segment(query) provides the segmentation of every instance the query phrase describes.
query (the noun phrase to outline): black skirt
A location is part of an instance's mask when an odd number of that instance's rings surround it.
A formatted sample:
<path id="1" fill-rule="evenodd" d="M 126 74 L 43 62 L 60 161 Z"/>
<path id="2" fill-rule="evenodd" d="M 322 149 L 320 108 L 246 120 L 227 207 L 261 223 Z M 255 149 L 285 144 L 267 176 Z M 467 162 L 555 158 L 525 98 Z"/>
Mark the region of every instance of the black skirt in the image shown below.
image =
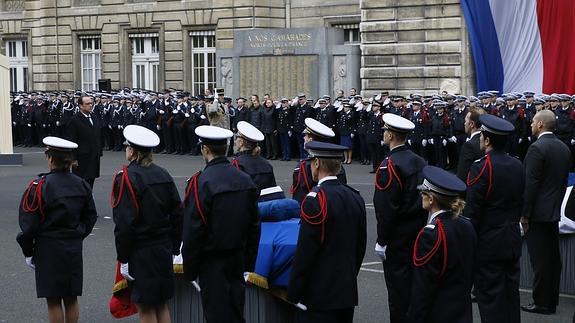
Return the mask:
<path id="1" fill-rule="evenodd" d="M 172 298 L 174 291 L 174 280 L 172 250 L 172 243 L 168 240 L 151 244 L 137 246 L 130 256 L 129 263 L 129 270 L 130 274 L 135 280 L 129 283 L 131 290 L 131 301 L 137 304 L 161 304 Z"/>
<path id="2" fill-rule="evenodd" d="M 39 298 L 58 298 L 78 296 L 82 295 L 83 274 L 82 243 L 82 239 L 72 239 L 62 240 L 46 238 L 37 238 L 35 244 L 35 252 L 33 259 L 36 267 L 35 271 L 37 296 Z"/>

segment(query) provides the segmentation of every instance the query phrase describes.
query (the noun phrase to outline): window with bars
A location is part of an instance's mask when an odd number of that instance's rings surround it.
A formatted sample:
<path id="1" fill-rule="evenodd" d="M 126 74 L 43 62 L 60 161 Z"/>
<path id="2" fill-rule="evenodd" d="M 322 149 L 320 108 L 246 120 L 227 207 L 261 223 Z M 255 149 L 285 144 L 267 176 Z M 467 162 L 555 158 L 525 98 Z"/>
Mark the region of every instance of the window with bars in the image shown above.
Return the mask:
<path id="1" fill-rule="evenodd" d="M 194 94 L 203 94 L 205 89 L 207 88 L 213 91 L 216 85 L 216 54 L 215 35 L 210 31 L 206 32 L 193 32 L 191 36 L 192 69 L 192 82 Z"/>
<path id="2" fill-rule="evenodd" d="M 80 50 L 81 72 L 81 81 L 82 85 L 81 87 L 83 91 L 93 90 L 97 90 L 98 86 L 98 81 L 101 77 L 101 39 L 98 37 L 82 37 L 80 40 Z"/>
<path id="3" fill-rule="evenodd" d="M 347 24 L 337 24 L 333 25 L 334 28 L 343 29 L 344 31 L 344 44 L 358 44 L 361 42 L 360 35 L 359 23 L 349 23 Z"/>
<path id="4" fill-rule="evenodd" d="M 10 87 L 11 91 L 28 91 L 28 61 L 27 40 L 11 40 L 6 42 L 6 55 L 8 56 L 10 65 Z"/>

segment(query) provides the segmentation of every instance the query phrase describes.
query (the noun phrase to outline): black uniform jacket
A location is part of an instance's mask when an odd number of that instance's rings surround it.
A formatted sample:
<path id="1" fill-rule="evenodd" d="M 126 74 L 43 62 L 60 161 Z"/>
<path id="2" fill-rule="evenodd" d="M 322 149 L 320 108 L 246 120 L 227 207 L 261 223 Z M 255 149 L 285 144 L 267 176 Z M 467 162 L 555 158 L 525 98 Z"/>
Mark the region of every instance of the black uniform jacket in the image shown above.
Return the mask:
<path id="1" fill-rule="evenodd" d="M 335 179 L 323 182 L 307 195 L 302 206 L 300 227 L 297 247 L 287 291 L 287 299 L 294 303 L 301 302 L 310 309 L 317 310 L 328 310 L 354 307 L 358 304 L 357 277 L 364 256 L 366 245 L 366 213 L 364 201 L 359 192 Z M 310 224 L 306 219 L 306 215 L 311 216 L 321 213 L 321 209 L 326 211 L 324 224 Z M 316 223 L 317 219 L 310 219 Z M 325 203 L 321 203 L 325 197 Z"/>
<path id="2" fill-rule="evenodd" d="M 131 162 L 127 168 L 127 179 L 123 169 L 116 175 L 113 185 L 114 189 L 113 194 L 117 205 L 113 209 L 114 221 L 116 225 L 114 229 L 117 255 L 118 260 L 123 263 L 127 263 L 133 250 L 143 244 L 172 240 L 173 255 L 179 254 L 182 231 L 182 217 L 181 200 L 173 179 L 165 169 L 154 164 L 144 167 L 135 162 Z"/>
<path id="3" fill-rule="evenodd" d="M 301 203 L 305 197 L 317 184 L 313 179 L 309 160 L 302 160 L 294 170 L 292 177 L 292 184 L 290 188 L 290 193 L 292 194 L 292 198 L 298 201 L 301 205 Z M 342 165 L 337 176 L 340 181 L 346 185 L 347 181 L 345 170 Z"/>
<path id="4" fill-rule="evenodd" d="M 100 177 L 100 156 L 102 156 L 102 151 L 100 131 L 100 122 L 93 113 L 91 117 L 93 124 L 93 126 L 87 117 L 84 116 L 81 112 L 77 112 L 70 120 L 66 128 L 66 138 L 78 144 L 78 148 L 75 150 L 78 166 L 73 169 L 74 173 L 83 178 L 88 179 Z"/>
<path id="5" fill-rule="evenodd" d="M 411 248 L 418 232 L 426 224 L 427 212 L 422 207 L 421 197 L 417 187 L 423 182 L 422 169 L 426 164 L 425 160 L 410 150 L 405 145 L 394 148 L 381 164 L 376 174 L 376 186 L 374 196 L 374 204 L 377 221 L 377 242 L 382 246 L 386 245 L 396 247 L 407 247 Z"/>
<path id="6" fill-rule="evenodd" d="M 410 306 L 408 310 L 406 322 L 428 322 L 473 323 L 472 307 L 470 295 L 473 281 L 473 270 L 477 240 L 472 223 L 464 217 L 457 217 L 453 218 L 451 212 L 443 212 L 436 217 L 431 224 L 424 227 L 419 235 L 415 245 L 413 279 Z M 439 239 L 439 247 L 435 253 L 430 252 Z M 443 256 L 445 250 L 447 257 Z M 442 225 L 438 224 L 438 218 Z M 425 259 L 426 255 L 431 257 Z M 443 230 L 438 229 L 443 226 Z"/>
<path id="7" fill-rule="evenodd" d="M 462 181 L 466 181 L 470 168 L 474 161 L 479 159 L 485 155 L 480 148 L 480 134 L 478 133 L 469 140 L 464 143 L 461 148 L 458 164 L 457 171 L 457 175 Z"/>
<path id="8" fill-rule="evenodd" d="M 273 170 L 273 166 L 265 159 L 260 156 L 252 156 L 250 151 L 245 151 L 239 153 L 232 163 L 239 169 L 249 175 L 260 191 L 263 189 L 276 186 L 276 182 Z"/>
<path id="9" fill-rule="evenodd" d="M 92 191 L 88 183 L 81 178 L 69 172 L 63 171 L 54 171 L 47 174 L 42 174 L 29 185 L 30 194 L 25 193 L 21 200 L 19 212 L 19 224 L 22 231 L 17 236 L 17 241 L 21 247 L 24 255 L 30 258 L 34 253 L 35 238 L 70 239 L 83 239 L 90 234 L 97 219 L 97 214 L 92 195 Z M 38 204 L 34 200 L 40 198 L 42 202 Z M 34 211 L 34 205 L 39 207 Z"/>
<path id="10" fill-rule="evenodd" d="M 183 247 L 182 252 L 185 276 L 190 280 L 194 280 L 197 276 L 202 261 L 212 257 L 226 257 L 231 254 L 241 253 L 245 254 L 245 266 L 244 271 L 253 271 L 258 251 L 260 234 L 260 221 L 257 203 L 258 195 L 257 187 L 248 175 L 240 171 L 224 157 L 219 157 L 208 162 L 204 170 L 190 179 L 184 201 Z"/>
<path id="11" fill-rule="evenodd" d="M 517 261 L 521 255 L 521 239 L 519 223 L 522 211 L 522 196 L 524 188 L 524 175 L 521 163 L 518 159 L 510 156 L 503 151 L 491 151 L 485 156 L 472 164 L 467 182 L 468 187 L 464 215 L 470 218 L 476 230 L 478 238 L 478 247 L 477 256 L 479 261 Z"/>

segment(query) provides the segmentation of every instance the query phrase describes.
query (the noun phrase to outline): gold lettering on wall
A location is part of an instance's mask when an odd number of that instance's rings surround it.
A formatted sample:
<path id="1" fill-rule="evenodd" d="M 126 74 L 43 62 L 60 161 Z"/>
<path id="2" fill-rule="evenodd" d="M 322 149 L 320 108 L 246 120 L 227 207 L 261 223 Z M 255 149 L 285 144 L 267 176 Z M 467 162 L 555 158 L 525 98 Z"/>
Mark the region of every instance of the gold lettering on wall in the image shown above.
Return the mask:
<path id="1" fill-rule="evenodd" d="M 240 57 L 240 95 L 244 96 L 248 96 L 254 93 L 269 93 L 275 98 L 280 98 L 283 96 L 290 98 L 300 92 L 311 93 L 313 76 L 314 65 L 317 64 L 317 56 L 313 55 L 301 55 L 297 56 L 277 56 L 255 57 Z"/>

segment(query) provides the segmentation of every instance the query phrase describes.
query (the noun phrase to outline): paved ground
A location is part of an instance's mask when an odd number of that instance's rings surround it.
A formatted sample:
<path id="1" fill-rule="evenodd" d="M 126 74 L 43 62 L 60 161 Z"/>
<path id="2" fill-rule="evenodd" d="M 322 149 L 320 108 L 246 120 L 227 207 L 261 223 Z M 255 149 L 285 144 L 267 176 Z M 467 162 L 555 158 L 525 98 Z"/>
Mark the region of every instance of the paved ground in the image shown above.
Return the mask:
<path id="1" fill-rule="evenodd" d="M 38 173 L 45 171 L 46 161 L 40 148 L 18 150 L 24 154 L 24 167 L 0 167 L 0 247 L 0 257 L 2 261 L 0 265 L 0 322 L 47 322 L 45 301 L 36 298 L 33 272 L 26 265 L 14 237 L 18 231 L 17 210 L 21 195 L 29 181 Z M 111 322 L 115 321 L 108 312 L 108 303 L 113 282 L 115 252 L 113 236 L 113 225 L 109 200 L 112 177 L 115 172 L 124 162 L 124 153 L 105 152 L 102 162 L 102 177 L 96 181 L 94 195 L 98 209 L 99 217 L 92 235 L 84 241 L 84 296 L 80 298 L 81 312 L 81 322 Z M 373 175 L 368 173 L 368 166 L 354 165 L 345 165 L 350 185 L 360 190 L 367 204 L 368 212 L 368 248 L 364 261 L 364 265 L 359 277 L 360 303 L 355 313 L 356 322 L 388 322 L 387 295 L 382 272 L 382 267 L 372 252 L 372 247 L 375 243 L 375 218 L 372 204 L 373 184 Z M 156 162 L 171 171 L 181 192 L 187 178 L 204 166 L 200 157 L 156 155 Z M 575 298 L 562 295 L 557 315 L 547 316 L 522 313 L 522 321 L 542 323 L 570 322 L 575 310 Z M 291 179 L 291 172 L 295 162 L 273 162 L 278 182 L 287 192 Z M 530 293 L 526 291 L 521 293 L 522 304 L 530 301 Z M 477 307 L 474 306 L 475 322 L 480 322 Z M 121 322 L 136 322 L 134 317 Z"/>

